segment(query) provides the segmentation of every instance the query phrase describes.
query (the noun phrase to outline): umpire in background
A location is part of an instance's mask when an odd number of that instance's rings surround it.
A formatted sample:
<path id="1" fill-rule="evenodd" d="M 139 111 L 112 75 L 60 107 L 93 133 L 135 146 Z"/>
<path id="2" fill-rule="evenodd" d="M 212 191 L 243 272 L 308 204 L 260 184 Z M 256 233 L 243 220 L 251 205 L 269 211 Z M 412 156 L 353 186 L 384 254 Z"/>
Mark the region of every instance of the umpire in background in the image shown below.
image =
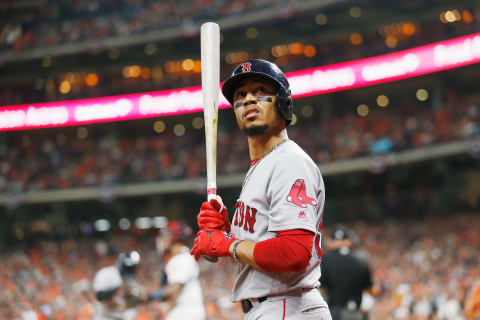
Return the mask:
<path id="1" fill-rule="evenodd" d="M 375 295 L 370 268 L 367 261 L 353 252 L 354 245 L 357 241 L 357 236 L 353 231 L 340 225 L 335 227 L 331 236 L 326 242 L 326 246 L 327 252 L 324 253 L 321 265 L 321 287 L 326 296 L 330 309 L 333 320 L 363 320 L 368 319 L 368 314 L 363 312 L 360 308 L 362 300 L 363 291 L 368 291 L 373 296 Z"/>

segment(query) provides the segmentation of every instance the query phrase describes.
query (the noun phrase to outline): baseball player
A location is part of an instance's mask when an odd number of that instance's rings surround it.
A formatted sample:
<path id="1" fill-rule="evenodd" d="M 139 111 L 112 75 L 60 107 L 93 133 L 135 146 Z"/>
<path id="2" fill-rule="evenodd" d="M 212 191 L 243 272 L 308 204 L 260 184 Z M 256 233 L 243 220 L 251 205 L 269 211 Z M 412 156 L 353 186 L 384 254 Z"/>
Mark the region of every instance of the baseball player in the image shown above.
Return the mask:
<path id="1" fill-rule="evenodd" d="M 203 320 L 206 318 L 201 287 L 199 279 L 199 268 L 198 264 L 189 253 L 189 249 L 186 245 L 186 240 L 192 233 L 191 228 L 186 224 L 180 221 L 170 221 L 167 226 L 166 230 L 163 230 L 157 242 L 164 252 L 164 258 L 167 262 L 164 269 L 166 279 L 164 287 L 158 291 L 150 294 L 151 298 L 156 298 L 160 292 L 162 299 L 167 298 L 171 303 L 170 310 L 165 320 Z"/>
<path id="2" fill-rule="evenodd" d="M 319 169 L 309 156 L 293 141 L 289 140 L 286 129 L 292 118 L 293 105 L 289 84 L 283 72 L 273 63 L 257 59 L 242 62 L 222 87 L 223 94 L 233 107 L 238 126 L 247 135 L 251 164 L 244 180 L 231 224 L 220 197 L 202 204 L 198 218 L 200 230 L 195 240 L 191 253 L 196 259 L 204 255 L 212 257 L 231 257 L 239 266 L 239 273 L 233 289 L 232 300 L 241 303 L 246 319 L 331 319 L 328 307 L 318 290 L 320 273 L 322 218 L 325 196 L 324 183 Z"/>

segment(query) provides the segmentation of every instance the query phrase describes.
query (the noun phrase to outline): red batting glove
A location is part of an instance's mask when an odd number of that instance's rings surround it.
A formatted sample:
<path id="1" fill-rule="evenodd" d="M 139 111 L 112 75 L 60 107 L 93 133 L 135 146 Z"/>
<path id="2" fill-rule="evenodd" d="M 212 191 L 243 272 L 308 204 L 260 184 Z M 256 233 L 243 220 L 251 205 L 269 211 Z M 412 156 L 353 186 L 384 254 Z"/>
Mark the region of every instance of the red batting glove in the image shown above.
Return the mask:
<path id="1" fill-rule="evenodd" d="M 220 199 L 211 199 L 210 202 L 203 202 L 198 215 L 197 214 L 197 219 L 198 225 L 200 229 L 214 229 L 224 231 L 228 233 L 231 229 L 231 226 L 228 215 L 228 211 L 221 201 L 221 197 L 217 197 Z"/>
<path id="2" fill-rule="evenodd" d="M 202 230 L 198 232 L 196 237 L 194 241 L 194 245 L 190 253 L 197 261 L 201 256 L 218 257 L 225 257 L 230 256 L 229 249 L 231 243 L 237 240 L 232 233 L 228 233 L 218 230 Z"/>

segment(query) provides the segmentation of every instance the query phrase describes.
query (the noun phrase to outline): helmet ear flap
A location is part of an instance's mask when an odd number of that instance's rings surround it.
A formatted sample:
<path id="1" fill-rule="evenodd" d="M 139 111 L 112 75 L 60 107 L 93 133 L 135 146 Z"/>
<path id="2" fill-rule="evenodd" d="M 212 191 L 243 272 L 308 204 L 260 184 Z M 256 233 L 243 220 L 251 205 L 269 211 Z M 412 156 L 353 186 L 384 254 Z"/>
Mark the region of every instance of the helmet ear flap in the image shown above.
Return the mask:
<path id="1" fill-rule="evenodd" d="M 282 116 L 286 121 L 286 127 L 287 125 L 288 127 L 291 122 L 293 110 L 293 102 L 291 98 L 290 90 L 289 89 L 287 94 L 286 91 L 283 87 L 281 87 L 277 94 L 277 96 L 276 105 L 279 111 Z"/>

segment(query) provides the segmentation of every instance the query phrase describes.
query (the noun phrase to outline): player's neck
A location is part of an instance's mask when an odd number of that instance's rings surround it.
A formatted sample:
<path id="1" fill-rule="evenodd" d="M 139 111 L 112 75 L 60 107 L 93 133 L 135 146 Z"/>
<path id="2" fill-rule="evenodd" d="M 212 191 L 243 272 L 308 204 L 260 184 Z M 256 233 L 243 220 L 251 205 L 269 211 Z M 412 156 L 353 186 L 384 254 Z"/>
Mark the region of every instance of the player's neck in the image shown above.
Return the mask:
<path id="1" fill-rule="evenodd" d="M 274 134 L 267 134 L 259 136 L 248 137 L 249 150 L 250 154 L 250 159 L 254 160 L 258 159 L 262 157 L 271 150 L 274 146 L 278 144 L 282 141 L 288 138 L 287 132 L 284 127 L 281 131 Z"/>

